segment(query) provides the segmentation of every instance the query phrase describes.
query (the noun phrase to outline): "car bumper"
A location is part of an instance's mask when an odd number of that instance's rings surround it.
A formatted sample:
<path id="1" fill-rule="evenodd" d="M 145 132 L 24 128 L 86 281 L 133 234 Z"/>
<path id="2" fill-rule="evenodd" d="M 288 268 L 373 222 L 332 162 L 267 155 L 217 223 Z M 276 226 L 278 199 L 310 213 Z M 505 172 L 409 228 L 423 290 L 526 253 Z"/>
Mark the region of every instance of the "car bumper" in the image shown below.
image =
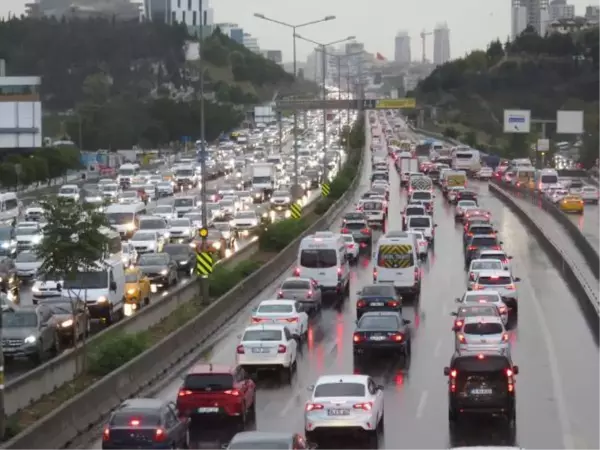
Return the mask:
<path id="1" fill-rule="evenodd" d="M 3 351 L 4 357 L 15 357 L 13 358 L 22 357 L 27 357 L 32 356 L 38 354 L 38 347 L 34 344 L 32 345 L 24 345 L 16 347 L 3 347 Z"/>
<path id="2" fill-rule="evenodd" d="M 269 357 L 271 358 L 264 358 L 254 357 L 251 355 L 239 355 L 238 353 L 236 360 L 238 365 L 255 370 L 276 370 L 289 367 L 290 365 L 289 357 L 285 354 Z"/>
<path id="3" fill-rule="evenodd" d="M 366 352 L 370 353 L 374 353 L 401 352 L 406 352 L 406 342 L 396 342 L 374 341 L 365 341 L 364 343 L 354 344 L 353 349 L 354 353 L 362 353 Z"/>
<path id="4" fill-rule="evenodd" d="M 305 430 L 310 433 L 317 434 L 321 434 L 334 435 L 343 433 L 345 435 L 350 432 L 355 432 L 359 433 L 376 429 L 376 425 L 377 419 L 371 415 L 365 417 L 349 418 L 340 417 L 332 418 L 320 418 L 307 415 L 305 418 Z"/>
<path id="5" fill-rule="evenodd" d="M 462 413 L 473 414 L 498 414 L 508 412 L 514 408 L 515 404 L 514 398 L 508 397 L 485 400 L 463 400 L 449 399 L 449 407 Z"/>

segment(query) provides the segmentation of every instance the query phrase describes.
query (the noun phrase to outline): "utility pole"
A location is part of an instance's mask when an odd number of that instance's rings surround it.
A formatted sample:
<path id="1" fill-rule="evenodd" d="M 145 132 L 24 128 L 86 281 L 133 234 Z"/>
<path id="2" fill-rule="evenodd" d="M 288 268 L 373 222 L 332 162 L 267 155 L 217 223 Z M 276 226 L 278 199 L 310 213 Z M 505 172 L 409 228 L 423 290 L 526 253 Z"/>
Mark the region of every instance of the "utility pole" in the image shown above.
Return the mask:
<path id="1" fill-rule="evenodd" d="M 336 57 L 337 61 L 337 78 L 338 96 L 338 100 L 341 101 L 341 56 L 339 55 Z M 338 139 L 341 139 L 342 135 L 341 111 L 342 110 L 338 110 Z"/>
<path id="2" fill-rule="evenodd" d="M 323 177 L 326 183 L 328 180 L 328 165 L 326 156 L 327 148 L 327 110 L 325 107 L 323 110 Z M 326 50 L 326 46 L 322 45 L 321 51 L 322 57 L 322 79 L 323 101 L 327 100 L 326 75 L 326 65 L 327 59 Z"/>
<path id="3" fill-rule="evenodd" d="M 278 115 L 278 129 L 279 149 L 279 153 L 282 154 L 283 146 L 283 137 L 282 118 L 282 114 L 279 110 Z"/>

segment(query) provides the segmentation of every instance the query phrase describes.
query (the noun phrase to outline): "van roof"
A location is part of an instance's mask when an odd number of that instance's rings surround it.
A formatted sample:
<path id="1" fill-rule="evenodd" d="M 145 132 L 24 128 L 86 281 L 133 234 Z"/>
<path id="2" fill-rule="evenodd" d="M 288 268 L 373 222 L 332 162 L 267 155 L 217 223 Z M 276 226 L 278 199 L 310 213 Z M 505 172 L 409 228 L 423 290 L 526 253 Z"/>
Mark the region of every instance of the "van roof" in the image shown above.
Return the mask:
<path id="1" fill-rule="evenodd" d="M 145 209 L 145 204 L 141 203 L 118 204 L 114 204 L 110 205 L 106 208 L 105 213 L 109 214 L 110 213 L 129 213 L 129 212 L 133 213 L 143 209 Z"/>

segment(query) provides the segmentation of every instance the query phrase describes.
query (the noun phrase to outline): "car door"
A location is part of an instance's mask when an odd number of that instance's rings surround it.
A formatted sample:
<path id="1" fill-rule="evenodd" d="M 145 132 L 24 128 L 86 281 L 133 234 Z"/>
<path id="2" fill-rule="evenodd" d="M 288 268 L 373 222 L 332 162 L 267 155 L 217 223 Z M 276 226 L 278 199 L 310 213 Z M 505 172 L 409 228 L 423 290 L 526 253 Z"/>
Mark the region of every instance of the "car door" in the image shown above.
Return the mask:
<path id="1" fill-rule="evenodd" d="M 296 302 L 294 306 L 296 312 L 298 313 L 300 322 L 301 322 L 301 330 L 303 331 L 308 329 L 308 316 L 306 312 L 305 312 L 301 303 L 297 302 Z"/>
<path id="2" fill-rule="evenodd" d="M 245 401 L 246 408 L 252 403 L 253 399 L 254 391 L 251 386 L 249 378 L 243 368 L 237 366 L 234 376 L 234 383 L 238 386 L 241 391 Z"/>
<path id="3" fill-rule="evenodd" d="M 291 334 L 291 333 L 287 327 L 285 327 L 284 330 L 284 339 L 288 342 L 285 342 L 285 345 L 290 346 L 291 350 L 290 352 L 292 356 L 290 361 L 295 361 L 296 359 L 296 349 L 297 351 L 296 341 Z"/>

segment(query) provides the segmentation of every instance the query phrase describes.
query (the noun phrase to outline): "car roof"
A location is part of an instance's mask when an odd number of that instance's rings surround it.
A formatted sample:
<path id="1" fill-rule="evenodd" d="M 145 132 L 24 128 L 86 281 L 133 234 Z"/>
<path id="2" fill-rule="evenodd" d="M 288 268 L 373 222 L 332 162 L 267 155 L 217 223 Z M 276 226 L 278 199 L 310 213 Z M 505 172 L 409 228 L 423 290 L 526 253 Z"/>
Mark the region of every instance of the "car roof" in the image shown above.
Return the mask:
<path id="1" fill-rule="evenodd" d="M 292 281 L 296 281 L 311 282 L 312 280 L 311 278 L 305 277 L 287 277 L 281 284 Z"/>
<path id="2" fill-rule="evenodd" d="M 496 294 L 499 298 L 501 301 L 501 296 L 499 292 L 491 289 L 485 289 L 487 290 L 479 291 L 466 291 L 464 295 L 465 299 L 469 298 L 470 297 L 477 297 L 483 295 Z"/>
<path id="3" fill-rule="evenodd" d="M 487 277 L 500 276 L 504 276 L 511 277 L 511 275 L 510 271 L 506 270 L 483 270 L 479 272 L 479 277 Z"/>
<path id="4" fill-rule="evenodd" d="M 506 253 L 504 249 L 490 250 L 492 249 L 483 249 L 485 250 L 480 250 L 479 253 L 481 255 L 492 254 L 500 254 L 500 253 L 504 254 Z"/>
<path id="5" fill-rule="evenodd" d="M 297 300 L 283 299 L 272 299 L 270 300 L 264 300 L 259 303 L 259 307 L 265 305 L 295 305 L 296 301 Z"/>
<path id="6" fill-rule="evenodd" d="M 271 323 L 273 324 L 268 324 L 252 325 L 248 326 L 244 331 L 244 332 L 249 331 L 255 331 L 272 330 L 276 330 L 283 331 L 286 327 L 285 325 L 281 324 Z"/>
<path id="7" fill-rule="evenodd" d="M 229 444 L 233 443 L 246 442 L 244 443 L 256 442 L 258 443 L 268 441 L 279 441 L 290 440 L 290 441 L 294 438 L 295 434 L 288 432 L 275 432 L 253 431 L 243 431 L 238 433 L 234 435 Z"/>
<path id="8" fill-rule="evenodd" d="M 463 319 L 464 324 L 473 323 L 497 323 L 502 324 L 502 320 L 500 317 L 496 316 L 468 316 Z"/>
<path id="9" fill-rule="evenodd" d="M 361 320 L 364 317 L 385 317 L 392 316 L 397 318 L 401 315 L 398 312 L 394 311 L 368 311 L 370 312 L 366 312 L 361 316 Z"/>
<path id="10" fill-rule="evenodd" d="M 411 220 L 415 218 L 426 218 L 431 220 L 431 216 L 427 215 L 413 215 L 408 219 L 412 219 Z"/>
<path id="11" fill-rule="evenodd" d="M 231 374 L 235 371 L 235 366 L 225 365 L 225 364 L 199 363 L 191 367 L 187 372 L 188 375 L 193 374 L 207 374 L 211 373 L 224 374 Z"/>
<path id="12" fill-rule="evenodd" d="M 337 375 L 323 375 L 318 378 L 315 384 L 315 386 L 322 384 L 339 383 L 355 383 L 366 384 L 369 378 L 369 375 L 351 374 L 341 374 Z"/>

